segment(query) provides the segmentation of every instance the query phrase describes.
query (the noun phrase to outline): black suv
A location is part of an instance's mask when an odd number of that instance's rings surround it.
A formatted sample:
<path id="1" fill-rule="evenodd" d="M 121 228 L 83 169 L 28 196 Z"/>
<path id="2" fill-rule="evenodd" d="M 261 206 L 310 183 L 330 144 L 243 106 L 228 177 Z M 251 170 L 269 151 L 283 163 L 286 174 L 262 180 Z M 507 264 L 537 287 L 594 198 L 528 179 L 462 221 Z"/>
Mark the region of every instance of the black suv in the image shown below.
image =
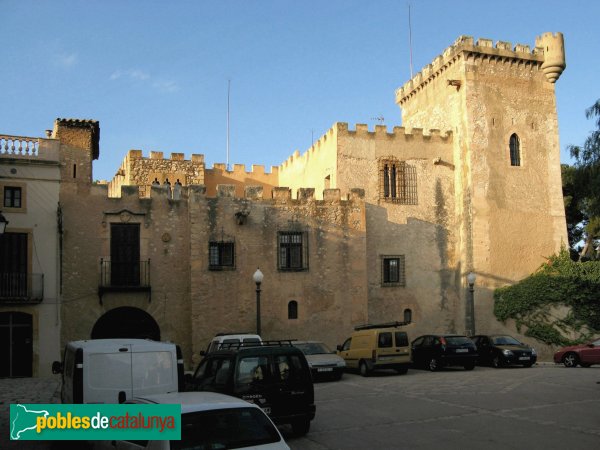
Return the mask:
<path id="1" fill-rule="evenodd" d="M 291 345 L 291 341 L 264 341 L 253 347 L 232 344 L 227 350 L 222 345 L 221 349 L 209 354 L 201 361 L 194 374 L 186 377 L 186 390 L 209 391 L 232 395 L 256 404 L 262 408 L 276 424 L 291 424 L 294 433 L 300 435 L 306 434 L 310 427 L 310 421 L 315 417 L 314 390 L 310 370 L 305 357 L 301 350 Z"/>
<path id="2" fill-rule="evenodd" d="M 475 366 L 478 354 L 475 344 L 468 337 L 459 335 L 425 335 L 417 338 L 411 344 L 412 359 L 414 367 L 420 367 L 427 368 L 432 371 L 436 371 L 445 366 L 462 366 L 467 370 L 472 370 Z"/>

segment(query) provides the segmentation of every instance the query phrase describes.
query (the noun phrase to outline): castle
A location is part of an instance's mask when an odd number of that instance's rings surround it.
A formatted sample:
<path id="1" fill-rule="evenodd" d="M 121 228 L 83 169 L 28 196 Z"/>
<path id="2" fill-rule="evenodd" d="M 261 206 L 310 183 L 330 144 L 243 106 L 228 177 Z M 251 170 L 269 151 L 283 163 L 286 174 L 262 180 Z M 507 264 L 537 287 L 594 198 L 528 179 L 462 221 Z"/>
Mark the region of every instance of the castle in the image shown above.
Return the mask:
<path id="1" fill-rule="evenodd" d="M 206 167 L 203 155 L 192 155 L 190 161 L 178 152 L 165 159 L 161 152 L 129 151 L 113 180 L 106 184 L 92 183 L 92 162 L 99 157 L 99 124 L 94 121 L 58 119 L 48 138 L 39 140 L 37 155 L 0 151 L 2 186 L 21 183 L 8 169 L 52 150 L 60 180 L 57 249 L 61 275 L 56 294 L 62 343 L 73 339 L 127 335 L 169 340 L 182 344 L 186 366 L 191 367 L 216 331 L 253 331 L 257 325 L 257 293 L 264 338 L 320 339 L 333 346 L 342 342 L 356 324 L 407 320 L 411 337 L 428 332 L 506 332 L 519 336 L 511 325 L 498 323 L 493 315 L 493 289 L 523 279 L 568 241 L 562 196 L 554 84 L 566 66 L 562 33 L 546 33 L 536 39 L 535 47 L 461 37 L 395 93 L 402 112 L 403 127 L 385 128 L 337 123 L 302 155 L 298 151 L 268 173 L 263 166 Z M 32 315 L 41 324 L 40 304 L 0 305 L 0 315 L 9 311 Z M 258 293 L 251 277 L 258 266 L 265 276 Z M 5 208 L 10 233 L 17 213 Z M 0 135 L 0 144 L 18 139 Z M 476 274 L 476 281 L 469 287 L 468 273 Z"/>

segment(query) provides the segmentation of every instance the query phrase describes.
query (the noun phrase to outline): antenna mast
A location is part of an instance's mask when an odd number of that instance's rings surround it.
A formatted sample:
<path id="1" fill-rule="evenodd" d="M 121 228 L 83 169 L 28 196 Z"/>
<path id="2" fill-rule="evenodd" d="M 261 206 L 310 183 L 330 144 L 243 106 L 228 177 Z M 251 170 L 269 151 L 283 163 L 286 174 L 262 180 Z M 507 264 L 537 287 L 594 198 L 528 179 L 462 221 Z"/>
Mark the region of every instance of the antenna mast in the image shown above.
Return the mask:
<path id="1" fill-rule="evenodd" d="M 413 74 L 413 65 L 412 44 L 412 37 L 411 16 L 411 7 L 409 2 L 408 5 L 408 12 L 409 32 L 409 41 L 410 61 L 410 76 L 412 80 Z"/>
<path id="2" fill-rule="evenodd" d="M 232 80 L 228 79 L 227 103 L 227 133 L 226 156 L 226 170 L 229 171 L 230 169 L 229 159 L 230 149 L 230 87 L 231 81 Z"/>

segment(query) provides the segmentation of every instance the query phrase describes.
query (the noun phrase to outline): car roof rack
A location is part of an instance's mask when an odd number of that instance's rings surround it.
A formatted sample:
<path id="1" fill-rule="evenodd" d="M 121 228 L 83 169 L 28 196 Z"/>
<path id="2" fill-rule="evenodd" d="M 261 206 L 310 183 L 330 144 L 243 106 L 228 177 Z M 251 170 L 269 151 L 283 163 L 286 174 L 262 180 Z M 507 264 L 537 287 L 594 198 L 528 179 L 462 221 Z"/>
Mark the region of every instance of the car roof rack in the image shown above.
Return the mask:
<path id="1" fill-rule="evenodd" d="M 389 328 L 400 327 L 405 326 L 411 324 L 411 321 L 406 321 L 402 322 L 396 321 L 395 322 L 391 322 L 378 324 L 366 324 L 353 327 L 355 331 L 383 328 Z"/>
<path id="2" fill-rule="evenodd" d="M 217 350 L 239 350 L 240 348 L 259 347 L 263 347 L 267 346 L 274 347 L 288 347 L 293 345 L 292 343 L 297 339 L 286 339 L 282 340 L 265 340 L 261 342 L 240 342 L 224 343 L 220 343 Z"/>

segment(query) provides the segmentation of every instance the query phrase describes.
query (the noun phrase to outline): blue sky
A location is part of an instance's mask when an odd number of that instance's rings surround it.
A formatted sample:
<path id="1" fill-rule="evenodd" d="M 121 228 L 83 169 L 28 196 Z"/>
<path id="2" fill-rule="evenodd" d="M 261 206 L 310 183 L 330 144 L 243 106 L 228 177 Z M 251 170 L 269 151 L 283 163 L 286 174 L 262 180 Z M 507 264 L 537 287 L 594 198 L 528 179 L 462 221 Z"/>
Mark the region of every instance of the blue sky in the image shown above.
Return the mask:
<path id="1" fill-rule="evenodd" d="M 400 114 L 393 92 L 410 78 L 407 1 L 225 0 L 214 1 L 90 0 L 0 0 L 1 30 L 0 69 L 0 133 L 42 137 L 57 117 L 99 120 L 101 129 L 100 158 L 94 165 L 94 179 L 111 179 L 129 149 L 142 149 L 146 157 L 150 151 L 182 152 L 188 160 L 193 152 L 205 155 L 208 168 L 215 162 L 226 162 L 227 86 L 231 79 L 230 116 L 230 164 L 277 166 L 296 150 L 304 151 L 336 122 L 365 123 L 372 129 L 380 116 L 388 127 L 401 124 Z M 581 144 L 594 126 L 583 114 L 600 96 L 600 26 L 600 1 L 520 1 L 411 0 L 413 60 L 415 74 L 462 35 L 534 45 L 536 35 L 555 30 L 564 34 L 568 67 L 556 84 L 562 162 L 569 162 L 567 144 Z"/>

